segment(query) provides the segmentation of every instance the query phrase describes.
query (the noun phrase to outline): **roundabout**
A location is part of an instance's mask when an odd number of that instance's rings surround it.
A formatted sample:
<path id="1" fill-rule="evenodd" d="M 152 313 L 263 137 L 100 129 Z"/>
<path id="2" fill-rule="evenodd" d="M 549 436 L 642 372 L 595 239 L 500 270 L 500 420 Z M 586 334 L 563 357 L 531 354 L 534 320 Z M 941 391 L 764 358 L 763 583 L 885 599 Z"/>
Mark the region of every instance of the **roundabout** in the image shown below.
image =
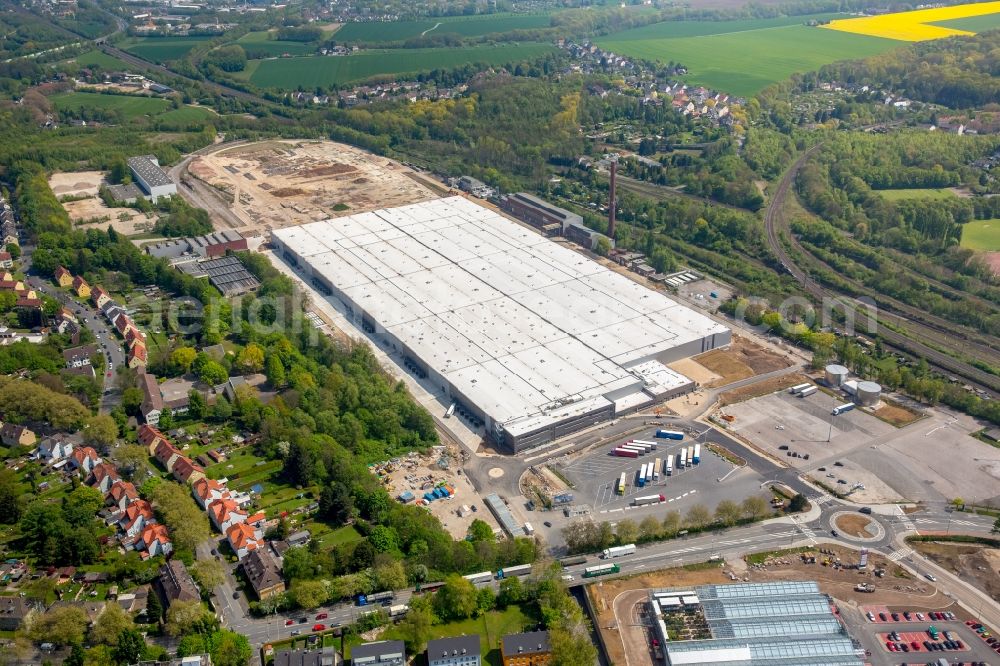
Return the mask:
<path id="1" fill-rule="evenodd" d="M 831 528 L 837 531 L 840 537 L 855 542 L 877 542 L 882 540 L 886 534 L 885 528 L 870 516 L 854 511 L 839 511 L 828 517 Z"/>

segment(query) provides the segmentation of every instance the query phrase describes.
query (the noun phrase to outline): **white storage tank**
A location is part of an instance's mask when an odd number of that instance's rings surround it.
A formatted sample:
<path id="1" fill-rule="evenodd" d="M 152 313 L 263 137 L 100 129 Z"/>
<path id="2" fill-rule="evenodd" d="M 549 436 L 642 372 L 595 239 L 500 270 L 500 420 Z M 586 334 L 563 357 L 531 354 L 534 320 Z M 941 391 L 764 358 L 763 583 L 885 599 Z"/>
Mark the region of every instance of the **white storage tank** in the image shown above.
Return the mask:
<path id="1" fill-rule="evenodd" d="M 877 405 L 880 400 L 881 394 L 881 387 L 878 383 L 869 381 L 862 381 L 858 383 L 855 399 L 858 405 L 872 407 Z"/>
<path id="2" fill-rule="evenodd" d="M 837 364 L 831 364 L 826 366 L 825 371 L 825 380 L 828 386 L 836 388 L 841 386 L 843 382 L 847 380 L 849 373 L 848 369 L 844 366 Z"/>

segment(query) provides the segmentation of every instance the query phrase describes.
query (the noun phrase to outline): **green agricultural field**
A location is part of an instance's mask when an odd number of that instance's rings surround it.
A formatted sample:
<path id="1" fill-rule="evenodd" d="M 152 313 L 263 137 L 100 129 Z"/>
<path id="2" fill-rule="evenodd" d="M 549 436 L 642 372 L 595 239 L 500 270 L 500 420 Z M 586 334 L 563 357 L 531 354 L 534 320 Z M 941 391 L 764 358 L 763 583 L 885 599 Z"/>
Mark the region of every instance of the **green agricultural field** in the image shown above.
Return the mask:
<path id="1" fill-rule="evenodd" d="M 129 68 L 126 63 L 103 52 L 95 49 L 75 57 L 73 60 L 78 64 L 85 67 L 99 66 L 107 70 L 124 70 Z"/>
<path id="2" fill-rule="evenodd" d="M 422 49 L 399 49 L 365 52 L 356 55 L 336 57 L 318 56 L 267 60 L 243 73 L 243 77 L 262 88 L 296 89 L 300 86 L 309 89 L 358 81 L 381 75 L 391 76 L 416 73 L 441 68 L 452 68 L 467 63 L 481 63 L 496 65 L 533 59 L 554 49 L 546 44 L 529 43 L 498 46 L 480 46 L 463 49 L 440 48 Z"/>
<path id="3" fill-rule="evenodd" d="M 82 108 L 109 110 L 113 109 L 119 111 L 124 117 L 129 119 L 146 115 L 157 115 L 167 110 L 170 106 L 170 102 L 162 99 L 137 95 L 117 95 L 86 92 L 71 92 L 54 95 L 49 98 L 57 110 L 64 111 L 77 111 Z"/>
<path id="4" fill-rule="evenodd" d="M 935 25 L 978 33 L 1000 28 L 1000 13 L 974 17 L 970 17 L 939 22 L 932 24 Z"/>
<path id="5" fill-rule="evenodd" d="M 811 27 L 802 24 L 811 17 L 794 17 L 783 19 L 704 23 L 665 22 L 606 36 L 595 40 L 599 46 L 624 55 L 662 62 L 676 61 L 689 69 L 686 78 L 689 82 L 741 96 L 751 96 L 767 86 L 786 79 L 794 73 L 810 71 L 839 60 L 861 58 L 901 47 L 902 42 Z"/>
<path id="6" fill-rule="evenodd" d="M 291 41 L 282 41 L 270 39 L 267 30 L 248 33 L 235 42 L 243 47 L 249 54 L 263 53 L 268 56 L 277 57 L 287 54 L 293 56 L 306 55 L 316 53 L 317 47 L 315 43 L 310 43 Z"/>
<path id="7" fill-rule="evenodd" d="M 210 37 L 143 37 L 130 40 L 123 46 L 124 50 L 131 52 L 140 57 L 154 62 L 161 63 L 182 58 L 192 49 L 209 41 Z"/>
<path id="8" fill-rule="evenodd" d="M 435 34 L 456 33 L 465 37 L 471 37 L 523 29 L 535 29 L 550 27 L 550 18 L 547 14 L 529 15 L 498 14 L 469 17 L 445 17 L 438 19 L 384 23 L 347 23 L 334 33 L 334 39 L 339 42 L 350 42 L 381 43 L 402 41 L 423 35 L 431 36 Z"/>
<path id="9" fill-rule="evenodd" d="M 891 201 L 895 201 L 919 198 L 941 200 L 957 196 L 952 191 L 946 188 L 924 188 L 922 189 L 900 189 L 878 190 L 877 192 L 884 198 Z"/>
<path id="10" fill-rule="evenodd" d="M 978 220 L 966 223 L 963 227 L 961 246 L 969 249 L 981 251 L 1000 251 L 1000 219 L 991 219 L 989 220 Z"/>
<path id="11" fill-rule="evenodd" d="M 203 107 L 183 106 L 177 109 L 172 109 L 157 116 L 157 120 L 174 123 L 201 123 L 202 120 L 218 116 L 211 109 Z"/>

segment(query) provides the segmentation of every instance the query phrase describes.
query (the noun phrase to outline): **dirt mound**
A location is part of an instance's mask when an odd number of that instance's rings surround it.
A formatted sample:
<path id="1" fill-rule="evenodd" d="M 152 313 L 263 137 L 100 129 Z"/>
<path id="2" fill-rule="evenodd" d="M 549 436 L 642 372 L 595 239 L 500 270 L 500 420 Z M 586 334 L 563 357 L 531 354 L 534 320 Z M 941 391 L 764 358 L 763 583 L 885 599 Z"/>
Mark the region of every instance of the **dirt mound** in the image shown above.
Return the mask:
<path id="1" fill-rule="evenodd" d="M 298 188 L 290 187 L 271 189 L 270 194 L 275 197 L 284 198 L 303 195 L 306 191 Z"/>
<path id="2" fill-rule="evenodd" d="M 327 165 L 314 167 L 301 171 L 298 175 L 305 178 L 320 177 L 350 173 L 358 170 L 346 164 L 336 163 L 332 163 Z"/>

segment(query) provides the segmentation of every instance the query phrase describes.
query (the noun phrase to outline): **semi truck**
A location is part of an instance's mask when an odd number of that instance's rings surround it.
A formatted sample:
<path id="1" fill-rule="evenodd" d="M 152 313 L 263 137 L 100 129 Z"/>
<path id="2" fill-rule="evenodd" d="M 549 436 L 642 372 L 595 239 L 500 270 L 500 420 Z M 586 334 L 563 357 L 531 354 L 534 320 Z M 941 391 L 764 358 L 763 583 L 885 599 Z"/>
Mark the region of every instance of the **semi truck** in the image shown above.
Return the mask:
<path id="1" fill-rule="evenodd" d="M 672 476 L 673 470 L 673 464 L 674 456 L 671 454 L 666 457 L 665 468 L 665 473 L 667 477 Z"/>
<path id="2" fill-rule="evenodd" d="M 789 389 L 789 393 L 794 395 L 800 393 L 804 390 L 810 388 L 812 385 L 809 383 L 804 383 L 797 385 L 793 386 Z"/>
<path id="3" fill-rule="evenodd" d="M 637 458 L 639 454 L 638 452 L 632 449 L 627 449 L 618 447 L 620 448 L 613 449 L 611 453 L 614 456 L 632 458 Z"/>
<path id="4" fill-rule="evenodd" d="M 662 439 L 679 440 L 683 440 L 684 436 L 684 432 L 665 430 L 660 429 L 656 431 L 655 437 Z"/>
<path id="5" fill-rule="evenodd" d="M 654 472 L 655 462 L 647 463 L 645 477 L 645 481 L 647 484 L 651 484 L 653 480 Z"/>
<path id="6" fill-rule="evenodd" d="M 398 605 L 394 605 L 389 608 L 389 617 L 398 617 L 406 614 L 409 610 L 409 606 L 404 604 L 400 604 Z"/>
<path id="7" fill-rule="evenodd" d="M 504 568 L 498 570 L 496 577 L 500 580 L 507 578 L 523 576 L 531 573 L 532 567 L 531 563 Z"/>
<path id="8" fill-rule="evenodd" d="M 394 598 L 394 592 L 390 591 L 385 591 L 369 594 L 359 594 L 357 597 L 357 602 L 358 606 L 364 606 L 375 603 L 382 603 L 390 601 Z"/>
<path id="9" fill-rule="evenodd" d="M 831 414 L 835 416 L 855 409 L 856 405 L 853 403 L 845 403 L 836 407 L 832 410 Z"/>
<path id="10" fill-rule="evenodd" d="M 687 457 L 687 452 L 686 448 L 681 448 L 679 454 L 678 462 L 677 466 L 678 470 L 682 470 L 686 467 Z"/>
<path id="11" fill-rule="evenodd" d="M 619 495 L 625 495 L 626 479 L 626 473 L 622 472 L 620 476 L 616 489 L 616 493 Z"/>
<path id="12" fill-rule="evenodd" d="M 700 444 L 695 444 L 694 449 L 692 460 L 693 464 L 700 464 Z"/>
<path id="13" fill-rule="evenodd" d="M 645 478 L 648 465 L 644 463 L 640 468 L 637 474 L 637 487 L 645 487 Z"/>
<path id="14" fill-rule="evenodd" d="M 654 461 L 653 472 L 653 480 L 659 480 L 660 476 L 660 471 L 662 468 L 662 463 L 661 458 L 656 457 Z"/>
<path id="15" fill-rule="evenodd" d="M 693 466 L 694 462 L 694 445 L 687 447 L 687 466 L 689 467 Z"/>
<path id="16" fill-rule="evenodd" d="M 634 440 L 633 443 L 639 444 L 647 446 L 652 450 L 656 450 L 658 445 L 657 442 L 648 440 Z"/>
<path id="17" fill-rule="evenodd" d="M 799 398 L 805 398 L 814 394 L 818 391 L 818 387 L 814 386 L 811 386 L 799 392 L 798 395 Z"/>
<path id="18" fill-rule="evenodd" d="M 616 573 L 620 573 L 620 566 L 614 563 L 610 563 L 608 564 L 604 564 L 588 567 L 584 570 L 583 577 L 589 578 L 594 577 Z"/>
<path id="19" fill-rule="evenodd" d="M 653 449 L 648 443 L 636 441 L 632 441 L 627 444 L 627 446 L 639 449 L 646 453 L 647 453 Z"/>
<path id="20" fill-rule="evenodd" d="M 665 497 L 662 495 L 651 495 L 647 496 L 639 497 L 634 498 L 633 503 L 634 506 L 642 506 L 659 503 L 665 501 Z"/>
<path id="21" fill-rule="evenodd" d="M 493 581 L 493 574 L 490 570 L 478 573 L 466 575 L 462 577 L 474 584 L 489 582 Z"/>
<path id="22" fill-rule="evenodd" d="M 634 543 L 625 545 L 608 548 L 602 551 L 602 559 L 610 559 L 635 554 L 637 549 L 636 545 Z"/>
<path id="23" fill-rule="evenodd" d="M 635 452 L 639 455 L 644 455 L 646 452 L 646 448 L 640 445 L 630 444 L 625 444 L 618 447 L 625 450 L 630 450 Z"/>

